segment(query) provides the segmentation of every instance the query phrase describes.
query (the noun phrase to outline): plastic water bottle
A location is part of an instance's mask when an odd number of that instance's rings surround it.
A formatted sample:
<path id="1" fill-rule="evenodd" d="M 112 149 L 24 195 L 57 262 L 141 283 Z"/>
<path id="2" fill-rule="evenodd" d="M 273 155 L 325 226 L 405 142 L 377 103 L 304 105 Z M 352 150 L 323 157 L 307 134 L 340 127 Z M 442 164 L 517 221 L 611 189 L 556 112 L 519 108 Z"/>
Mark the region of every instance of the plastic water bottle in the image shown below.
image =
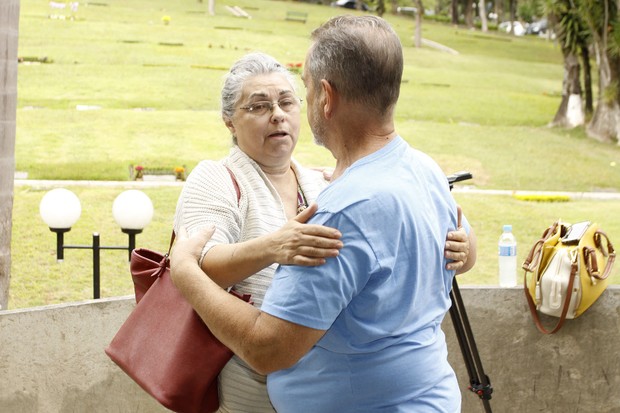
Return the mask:
<path id="1" fill-rule="evenodd" d="M 499 283 L 501 287 L 515 287 L 517 283 L 517 242 L 512 232 L 512 225 L 503 225 L 503 232 L 499 239 L 498 245 L 499 267 Z"/>

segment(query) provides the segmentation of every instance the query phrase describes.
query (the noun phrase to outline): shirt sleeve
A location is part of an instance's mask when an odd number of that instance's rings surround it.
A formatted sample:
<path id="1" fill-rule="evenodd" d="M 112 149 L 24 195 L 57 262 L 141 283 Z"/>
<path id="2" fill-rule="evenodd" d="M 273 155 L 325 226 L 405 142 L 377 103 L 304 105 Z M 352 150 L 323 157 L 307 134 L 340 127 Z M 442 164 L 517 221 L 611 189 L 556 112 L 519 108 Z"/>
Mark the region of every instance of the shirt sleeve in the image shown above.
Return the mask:
<path id="1" fill-rule="evenodd" d="M 178 201 L 175 216 L 174 227 L 177 233 L 182 225 L 190 235 L 209 225 L 215 225 L 215 232 L 202 251 L 201 260 L 211 247 L 218 244 L 239 242 L 241 228 L 241 221 L 236 191 L 229 173 L 221 163 L 213 161 L 202 161 L 189 175 Z"/>

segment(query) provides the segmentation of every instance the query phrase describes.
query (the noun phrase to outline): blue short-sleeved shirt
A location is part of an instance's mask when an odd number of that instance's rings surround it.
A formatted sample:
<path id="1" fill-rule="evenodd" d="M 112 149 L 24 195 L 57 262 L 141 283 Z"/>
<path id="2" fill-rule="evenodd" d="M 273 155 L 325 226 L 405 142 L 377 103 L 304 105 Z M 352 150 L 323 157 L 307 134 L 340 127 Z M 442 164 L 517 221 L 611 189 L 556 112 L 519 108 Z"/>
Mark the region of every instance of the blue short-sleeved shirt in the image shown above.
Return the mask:
<path id="1" fill-rule="evenodd" d="M 447 232 L 457 227 L 456 207 L 444 174 L 429 157 L 413 149 L 399 136 L 382 149 L 357 161 L 318 196 L 319 209 L 310 222 L 337 228 L 343 235 L 344 246 L 338 257 L 328 259 L 326 264 L 314 267 L 280 266 L 262 305 L 262 311 L 300 325 L 327 331 L 320 341 L 293 367 L 268 375 L 268 390 L 277 412 L 398 412 L 425 411 L 455 412 L 460 410 L 460 394 L 454 373 L 447 361 L 446 343 L 440 324 L 450 305 L 449 293 L 454 273 L 445 269 L 446 261 L 443 253 Z"/>

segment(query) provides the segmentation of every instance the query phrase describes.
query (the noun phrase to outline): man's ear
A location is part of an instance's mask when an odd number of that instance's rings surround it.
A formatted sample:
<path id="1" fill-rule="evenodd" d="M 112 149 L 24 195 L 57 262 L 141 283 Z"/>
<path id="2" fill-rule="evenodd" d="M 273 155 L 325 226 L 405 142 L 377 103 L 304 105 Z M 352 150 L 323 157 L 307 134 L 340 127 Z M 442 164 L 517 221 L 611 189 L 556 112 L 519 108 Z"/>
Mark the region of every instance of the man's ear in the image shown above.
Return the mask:
<path id="1" fill-rule="evenodd" d="M 325 118 L 328 119 L 332 117 L 338 103 L 338 98 L 337 91 L 329 81 L 325 79 L 321 79 L 321 86 L 323 98 L 323 105 L 322 105 Z"/>

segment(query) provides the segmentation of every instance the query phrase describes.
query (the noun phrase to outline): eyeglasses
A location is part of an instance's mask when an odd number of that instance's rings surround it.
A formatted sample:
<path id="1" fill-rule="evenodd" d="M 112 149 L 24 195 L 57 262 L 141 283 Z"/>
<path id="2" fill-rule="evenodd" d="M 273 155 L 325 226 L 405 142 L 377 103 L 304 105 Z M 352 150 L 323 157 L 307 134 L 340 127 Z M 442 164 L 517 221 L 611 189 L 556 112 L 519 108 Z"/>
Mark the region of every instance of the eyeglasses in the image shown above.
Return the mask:
<path id="1" fill-rule="evenodd" d="M 262 116 L 273 111 L 275 105 L 278 105 L 282 111 L 289 113 L 299 109 L 302 99 L 295 97 L 287 97 L 289 98 L 284 98 L 276 102 L 265 101 L 261 101 L 246 105 L 239 108 L 245 110 L 254 115 L 258 116 Z"/>

